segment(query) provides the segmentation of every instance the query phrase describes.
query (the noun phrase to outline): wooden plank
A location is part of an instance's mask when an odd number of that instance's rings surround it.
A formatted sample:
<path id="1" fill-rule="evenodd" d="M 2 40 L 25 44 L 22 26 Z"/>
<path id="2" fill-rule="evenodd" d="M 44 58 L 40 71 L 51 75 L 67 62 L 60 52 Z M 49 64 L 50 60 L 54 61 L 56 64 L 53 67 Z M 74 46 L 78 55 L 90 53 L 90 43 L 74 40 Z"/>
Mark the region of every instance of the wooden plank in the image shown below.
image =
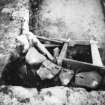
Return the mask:
<path id="1" fill-rule="evenodd" d="M 54 43 L 61 44 L 65 43 L 69 43 L 69 47 L 70 46 L 73 44 L 87 45 L 91 44 L 90 43 L 89 40 L 71 40 L 71 42 L 70 42 L 66 39 L 61 39 L 63 38 L 58 39 L 52 38 L 48 38 L 41 36 L 37 36 L 38 39 L 43 42 L 44 41 L 48 41 Z"/>
<path id="2" fill-rule="evenodd" d="M 70 44 L 67 46 L 72 46 L 76 44 L 81 45 L 90 45 L 90 40 L 71 40 L 69 43 L 67 39 L 61 39 L 63 38 L 58 39 L 52 38 L 53 39 L 40 36 L 37 36 L 38 39 L 42 42 L 48 41 L 52 43 L 61 44 L 66 43 L 66 42 Z M 98 48 L 103 48 L 101 47 L 105 46 L 105 42 L 102 42 L 98 41 L 98 45 L 97 43 Z"/>
<path id="3" fill-rule="evenodd" d="M 80 71 L 78 72 L 83 71 L 81 72 L 90 71 L 96 71 L 103 75 L 105 75 L 105 66 L 99 66 L 89 63 L 79 61 L 65 58 L 63 58 L 63 60 L 62 65 L 66 68 L 70 69 L 71 66 L 71 69 L 75 71 L 76 72 L 77 72 Z"/>
<path id="4" fill-rule="evenodd" d="M 92 58 L 93 64 L 97 65 L 98 66 L 103 66 L 103 65 L 100 55 L 97 44 L 99 42 L 92 40 L 90 40 L 91 50 Z"/>
<path id="5" fill-rule="evenodd" d="M 55 40 L 60 41 L 64 43 L 69 43 L 69 46 L 72 46 L 76 44 L 83 45 L 89 45 L 90 43 L 90 41 L 88 40 L 72 40 L 68 41 L 67 39 L 64 39 L 60 38 L 62 39 L 57 39 Z"/>
<path id="6" fill-rule="evenodd" d="M 67 50 L 68 46 L 68 43 L 64 43 L 63 47 L 59 56 L 57 60 L 58 65 L 62 66 L 62 59 L 66 57 Z"/>
<path id="7" fill-rule="evenodd" d="M 59 40 L 48 38 L 42 36 L 38 36 L 37 34 L 37 37 L 39 40 L 43 42 L 44 41 L 48 41 L 54 43 L 61 44 L 65 43 Z"/>
<path id="8" fill-rule="evenodd" d="M 52 44 L 45 44 L 43 45 L 47 48 L 51 48 L 60 47 L 62 45 Z"/>
<path id="9" fill-rule="evenodd" d="M 63 69 L 65 68 L 61 69 L 61 71 L 59 76 L 60 82 L 61 80 L 62 85 L 68 85 L 71 81 L 74 75 L 74 71 L 70 70 L 69 71 L 70 67 L 69 69 Z M 63 57 L 64 58 L 65 58 L 67 53 L 68 45 L 67 41 L 66 43 L 64 43 L 63 47 L 59 56 L 57 60 L 58 65 L 62 66 Z M 69 38 L 68 43 L 70 40 Z"/>
<path id="10" fill-rule="evenodd" d="M 58 39 L 52 38 L 53 39 L 40 36 L 37 36 L 38 39 L 43 42 L 46 41 L 50 41 L 51 43 L 62 44 L 66 42 L 69 43 L 68 47 L 69 46 L 72 46 L 76 44 L 81 45 L 90 45 L 90 40 L 72 40 L 69 42 L 66 40 L 68 39 L 61 39 L 63 38 Z M 98 41 L 97 47 L 99 48 L 103 48 L 101 47 L 105 46 L 105 42 L 102 42 Z"/>

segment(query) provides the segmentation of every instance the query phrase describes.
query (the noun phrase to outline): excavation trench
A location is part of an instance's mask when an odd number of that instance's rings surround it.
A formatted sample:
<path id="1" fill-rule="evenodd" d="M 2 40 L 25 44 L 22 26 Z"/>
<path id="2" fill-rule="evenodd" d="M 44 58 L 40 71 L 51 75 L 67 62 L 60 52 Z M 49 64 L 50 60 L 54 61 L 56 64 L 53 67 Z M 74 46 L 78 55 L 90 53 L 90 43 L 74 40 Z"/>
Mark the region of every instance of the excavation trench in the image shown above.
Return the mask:
<path id="1" fill-rule="evenodd" d="M 30 0 L 30 4 L 28 0 L 0 0 L 0 4 L 4 2 L 1 9 L 0 7 L 0 78 L 0 95 L 0 103 L 3 105 L 8 105 L 6 104 L 15 105 L 27 104 L 34 105 L 77 105 L 105 105 L 105 69 L 100 68 L 99 66 L 95 66 L 91 65 L 93 60 L 92 57 L 90 45 L 81 45 L 77 44 L 73 46 L 74 42 L 67 47 L 67 43 L 63 44 L 57 40 L 63 39 L 63 41 L 67 41 L 69 37 L 73 40 L 83 41 L 83 43 L 85 39 L 86 41 L 90 39 L 90 35 L 94 39 L 98 40 L 100 42 L 105 42 L 105 32 L 104 13 L 103 15 L 104 9 L 104 3 L 100 4 L 100 0 Z M 50 53 L 58 58 L 60 58 L 57 56 L 61 53 L 61 49 L 65 47 L 68 48 L 64 61 L 57 64 L 56 60 L 52 62 L 48 59 L 36 68 L 36 65 L 32 65 L 27 64 L 25 58 L 25 54 L 19 55 L 21 51 L 20 46 L 17 50 L 15 44 L 16 46 L 15 38 L 22 36 L 23 30 L 22 23 L 24 19 L 30 20 L 29 26 L 31 32 L 38 36 L 40 41 L 44 44 Z M 102 60 L 103 64 L 105 65 L 105 52 L 104 44 L 99 43 L 99 50 Z M 42 37 L 46 37 L 50 39 L 56 39 L 60 44 L 56 43 L 56 44 L 48 41 L 42 40 Z M 68 81 L 64 82 L 65 78 L 71 80 L 68 84 Z M 98 82 L 99 84 L 96 88 L 90 87 L 96 85 Z M 26 23 L 26 33 L 28 29 L 29 29 Z M 58 64 L 62 65 L 62 68 L 59 68 Z M 39 49 L 35 46 L 31 46 L 36 48 L 39 52 Z M 28 11 L 30 11 L 30 17 L 26 17 L 29 16 Z M 10 3 L 5 5 L 6 1 Z M 52 78 L 51 73 L 55 76 Z M 47 76 L 49 72 L 50 76 Z M 90 89 L 92 91 L 86 91 Z M 52 47 L 52 45 L 55 46 L 57 47 Z M 48 77 L 51 79 L 46 79 Z M 67 83 L 66 85 L 63 83 Z M 41 70 L 38 72 L 36 71 Z M 95 81 L 96 82 L 90 82 Z"/>
<path id="2" fill-rule="evenodd" d="M 88 40 L 92 38 L 97 40 L 101 43 L 105 42 L 105 35 L 104 37 L 105 31 L 104 14 L 102 10 L 104 10 L 104 6 L 102 3 L 102 6 L 99 0 L 87 1 L 89 0 L 77 0 L 68 0 L 70 1 L 63 0 L 60 3 L 60 0 L 55 1 L 49 0 L 50 1 L 44 0 L 30 0 L 30 9 L 29 26 L 29 30 L 36 35 L 43 36 L 48 38 L 65 39 L 71 38 L 73 40 Z M 41 79 L 36 73 L 37 70 L 33 70 L 34 66 L 28 68 L 31 68 L 31 70 L 27 70 L 27 65 L 28 66 L 30 66 L 25 63 L 24 55 L 23 54 L 20 58 L 16 58 L 12 56 L 11 60 L 7 66 L 6 67 L 3 73 L 3 79 L 5 84 L 10 85 L 18 85 L 28 87 L 37 87 L 38 89 L 56 86 L 62 86 L 61 79 L 60 81 L 59 74 L 62 72 L 57 73 L 52 79 L 48 79 L 42 80 Z M 80 45 L 76 44 L 78 45 L 68 47 L 67 53 L 66 54 L 66 58 L 70 59 L 84 62 L 89 63 L 91 64 L 92 62 L 91 50 L 90 45 Z M 104 47 L 103 49 L 104 43 L 99 50 L 102 58 L 103 63 L 105 62 L 104 59 Z M 75 78 L 73 77 L 70 84 L 69 82 L 66 86 L 70 87 L 71 86 L 78 86 L 74 84 Z M 62 66 L 64 68 L 72 70 L 74 68 L 70 68 L 70 65 L 64 62 Z M 53 53 L 54 48 L 47 48 L 49 52 L 53 55 L 54 55 L 54 51 Z M 74 76 L 79 72 L 81 71 L 79 67 L 79 70 L 75 71 L 74 72 Z M 102 79 L 104 78 L 103 74 L 98 72 L 102 77 Z M 58 47 L 61 52 L 61 50 L 63 45 L 62 43 L 62 46 Z M 97 15 L 96 12 L 93 11 L 97 11 Z M 79 11 L 84 10 L 81 12 Z M 90 14 L 87 13 L 90 12 Z M 102 87 L 101 84 L 100 87 Z M 59 4 L 60 6 L 57 5 Z M 85 9 L 84 7 L 85 4 Z"/>
<path id="3" fill-rule="evenodd" d="M 64 0 L 60 1 L 60 0 L 55 1 L 39 0 L 33 1 L 35 0 L 30 0 L 31 7 L 30 14 L 30 20 L 29 24 L 30 28 L 30 31 L 34 33 L 35 35 L 44 36 L 48 38 L 64 39 L 68 39 L 69 38 L 75 40 L 87 40 L 85 41 L 92 39 L 98 40 L 100 44 L 100 48 L 99 49 L 103 64 L 105 64 L 104 53 L 105 48 L 104 47 L 105 43 L 104 42 L 105 38 L 104 33 L 105 35 L 105 20 L 104 22 L 105 13 L 104 0 L 96 0 L 90 1 L 92 0 L 86 1 L 88 0 L 83 1 L 81 0 L 76 1 L 70 0 L 66 1 Z M 92 63 L 91 58 L 88 57 L 88 55 L 87 56 L 83 56 L 83 59 L 82 56 L 76 57 L 75 55 L 74 59 L 84 61 Z M 82 49 L 84 47 L 80 47 L 78 51 Z M 73 48 L 71 47 L 72 50 L 78 47 L 78 44 L 77 47 Z M 88 61 L 87 57 L 88 58 L 90 59 Z M 88 46 L 87 49 L 89 48 L 90 51 L 90 49 Z M 57 5 L 58 3 L 59 5 L 59 6 Z M 72 53 L 68 54 L 69 55 Z M 85 4 L 85 8 L 84 6 Z M 96 12 L 97 10 L 97 14 Z M 51 50 L 50 52 L 52 52 Z M 91 56 L 90 54 L 89 56 Z"/>

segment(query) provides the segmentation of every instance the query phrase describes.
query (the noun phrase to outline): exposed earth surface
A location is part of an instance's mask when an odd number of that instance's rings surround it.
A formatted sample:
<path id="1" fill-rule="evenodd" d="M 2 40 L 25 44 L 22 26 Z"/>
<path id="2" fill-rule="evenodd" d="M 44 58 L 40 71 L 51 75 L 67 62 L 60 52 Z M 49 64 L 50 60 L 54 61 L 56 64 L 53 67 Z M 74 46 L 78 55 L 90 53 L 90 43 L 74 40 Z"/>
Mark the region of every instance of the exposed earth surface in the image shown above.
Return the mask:
<path id="1" fill-rule="evenodd" d="M 15 38 L 21 34 L 21 19 L 25 16 L 24 14 L 26 10 L 30 10 L 30 30 L 34 33 L 42 36 L 43 35 L 47 37 L 53 37 L 62 38 L 60 37 L 67 39 L 69 35 L 72 39 L 84 39 L 86 40 L 91 38 L 89 37 L 93 37 L 97 39 L 102 42 L 104 42 L 105 38 L 105 29 L 104 16 L 102 12 L 102 6 L 100 2 L 100 0 L 44 0 L 40 1 L 30 0 L 0 0 L 0 72 L 2 72 L 5 63 L 7 62 L 9 53 L 15 48 L 16 44 Z M 35 87 L 31 88 L 22 87 L 22 86 L 1 85 L 0 88 L 0 105 L 105 105 L 105 91 L 103 90 L 95 90 L 87 91 L 86 89 L 82 88 L 71 87 L 57 86 L 46 88 L 39 90 Z M 39 11 L 37 11 L 38 6 L 39 7 L 40 7 Z M 37 21 L 37 13 L 39 16 Z"/>

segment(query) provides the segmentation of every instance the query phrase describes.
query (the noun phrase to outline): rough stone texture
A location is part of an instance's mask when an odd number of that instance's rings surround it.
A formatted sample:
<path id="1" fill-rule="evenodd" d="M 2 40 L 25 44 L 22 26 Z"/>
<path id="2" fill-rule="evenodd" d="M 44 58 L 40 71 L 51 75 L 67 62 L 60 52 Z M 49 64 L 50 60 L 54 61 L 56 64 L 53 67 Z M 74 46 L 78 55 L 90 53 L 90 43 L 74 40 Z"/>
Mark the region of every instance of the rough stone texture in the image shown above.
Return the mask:
<path id="1" fill-rule="evenodd" d="M 94 91 L 88 92 L 84 89 L 80 88 L 76 88 L 58 87 L 53 87 L 40 90 L 40 92 L 38 92 L 36 88 L 26 88 L 15 86 L 0 86 L 0 105 L 65 105 L 63 104 L 68 105 L 105 105 L 105 91 Z M 21 24 L 19 20 L 21 16 L 22 19 L 23 18 L 21 14 L 23 12 L 19 12 L 20 10 L 24 11 L 25 8 L 28 9 L 28 0 L 9 0 L 8 1 L 8 4 L 3 3 L 4 7 L 1 8 L 0 15 L 0 57 L 3 58 L 5 54 L 7 57 L 8 55 L 8 54 L 15 46 L 15 37 L 19 35 L 20 33 Z M 104 31 L 100 32 L 101 29 L 100 28 L 104 27 L 104 25 L 99 25 L 99 31 L 97 34 L 103 35 Z M 0 69 L 1 67 L 8 57 L 0 61 Z M 100 18 L 103 19 L 103 17 L 98 11 L 97 16 L 98 14 Z M 89 3 L 95 1 L 97 1 L 99 4 L 98 0 L 91 0 L 93 1 L 89 1 Z M 57 5 L 57 7 L 59 3 L 57 2 L 58 0 L 53 4 L 58 4 Z M 19 13 L 21 15 L 16 15 L 14 12 Z M 0 1 L 1 2 L 6 1 L 8 0 L 1 0 Z M 92 6 L 95 7 L 95 5 L 94 2 Z M 98 8 L 95 8 L 95 12 L 97 9 Z M 76 10 L 77 11 L 78 10 L 79 6 Z M 54 27 L 50 27 L 51 29 Z M 54 28 L 55 30 L 56 32 L 56 28 Z M 15 15 L 14 17 L 13 12 Z M 84 0 L 85 3 L 86 0 Z M 74 3 L 73 0 L 72 3 Z M 62 7 L 60 4 L 61 7 L 60 10 Z M 88 5 L 89 7 L 91 6 L 89 5 Z M 84 8 L 80 8 L 83 9 L 85 9 Z M 91 8 L 88 9 L 91 10 Z M 99 11 L 101 11 L 100 8 Z M 86 4 L 85 7 L 87 4 L 86 2 Z M 78 6 L 80 5 L 75 5 Z M 20 16 L 19 18 L 17 17 Z M 51 18 L 53 19 L 52 16 Z M 90 17 L 85 17 L 88 18 Z M 65 25 L 60 25 L 63 26 Z M 48 0 L 50 1 L 52 0 Z M 81 0 L 77 0 L 79 1 Z M 84 3 L 83 6 L 84 7 Z M 47 12 L 49 12 L 48 10 Z M 11 17 L 12 15 L 12 19 Z M 95 32 L 94 30 L 93 32 Z M 59 10 L 58 11 L 59 13 Z"/>
<path id="2" fill-rule="evenodd" d="M 94 72 L 86 72 L 78 73 L 75 78 L 75 84 L 77 85 L 90 87 L 90 88 L 94 89 L 98 87 L 100 85 L 102 78 L 98 73 L 93 71 Z"/>
<path id="3" fill-rule="evenodd" d="M 22 15 L 21 15 L 22 14 L 18 11 L 23 11 L 28 9 L 28 4 L 29 6 L 28 0 L 20 1 L 22 0 L 8 0 L 8 2 L 4 0 L 5 1 L 1 0 L 3 1 L 0 1 L 0 4 L 3 4 L 4 2 L 4 5 L 2 5 L 2 8 L 0 12 L 0 60 L 1 58 L 0 63 L 0 71 L 2 72 L 3 69 L 8 60 L 7 60 L 9 57 L 11 51 L 13 51 L 16 46 L 16 42 L 15 39 L 19 34 L 20 36 L 21 30 L 21 21 L 24 16 Z M 18 12 L 18 14 L 16 14 L 17 12 Z M 20 14 L 19 16 L 19 13 L 20 13 Z M 15 14 L 15 17 L 14 15 Z"/>
<path id="4" fill-rule="evenodd" d="M 29 49 L 27 53 L 25 58 L 27 63 L 31 65 L 36 65 L 36 66 L 40 64 L 46 60 L 45 56 L 44 56 L 37 51 L 34 47 L 33 47 Z"/>
<path id="5" fill-rule="evenodd" d="M 56 87 L 46 88 L 41 90 L 39 94 L 37 90 L 38 89 L 33 88 L 29 89 L 30 88 L 25 88 L 16 86 L 12 87 L 14 86 L 4 86 L 0 87 L 0 104 L 3 105 L 65 105 L 63 104 L 68 105 L 104 105 L 105 103 L 105 91 L 94 91 L 88 92 L 84 89 L 80 88 L 69 88 L 61 86 L 62 87 Z"/>

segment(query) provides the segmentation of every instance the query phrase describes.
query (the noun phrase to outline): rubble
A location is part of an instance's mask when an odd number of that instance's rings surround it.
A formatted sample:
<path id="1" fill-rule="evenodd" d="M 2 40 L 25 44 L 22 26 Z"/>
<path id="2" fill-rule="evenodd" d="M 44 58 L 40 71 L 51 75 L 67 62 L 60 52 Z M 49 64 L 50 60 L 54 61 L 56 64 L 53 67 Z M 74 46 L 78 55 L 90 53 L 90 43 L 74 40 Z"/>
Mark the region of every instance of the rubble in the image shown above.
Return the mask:
<path id="1" fill-rule="evenodd" d="M 41 80 L 50 79 L 54 78 L 54 75 L 50 72 L 52 71 L 49 71 L 46 67 L 42 66 L 41 66 L 39 70 L 38 69 L 37 73 L 41 79 Z"/>
<path id="2" fill-rule="evenodd" d="M 25 60 L 27 64 L 31 65 L 35 65 L 36 66 L 43 63 L 46 59 L 46 57 L 41 54 L 33 47 L 29 48 L 29 49 L 25 57 Z"/>
<path id="3" fill-rule="evenodd" d="M 63 69 L 62 69 L 60 74 L 59 77 L 62 83 L 62 85 L 65 85 L 66 86 L 70 83 L 74 76 L 74 71 L 73 70 Z"/>
<path id="4" fill-rule="evenodd" d="M 75 81 L 76 86 L 81 86 L 90 88 L 94 89 L 98 88 L 102 81 L 102 79 L 101 75 L 94 71 L 90 71 L 92 72 L 83 72 L 76 74 Z"/>
<path id="5" fill-rule="evenodd" d="M 0 104 L 3 105 L 54 105 L 82 105 L 80 104 L 89 105 L 95 104 L 98 105 L 104 105 L 105 101 L 104 96 L 105 98 L 105 92 L 97 90 L 98 91 L 90 91 L 90 92 L 82 88 L 69 87 L 69 82 L 70 84 L 73 77 L 73 80 L 75 75 L 75 71 L 73 72 L 71 68 L 67 69 L 64 68 L 59 65 L 57 65 L 57 63 L 53 62 L 53 57 L 42 43 L 38 41 L 36 36 L 32 36 L 28 37 L 29 34 L 33 34 L 28 32 L 29 30 L 29 26 L 27 25 L 27 21 L 26 22 L 23 26 L 23 32 L 25 36 L 20 36 L 16 39 L 20 38 L 19 40 L 21 44 L 19 44 L 25 47 L 23 48 L 23 52 L 24 54 L 20 56 L 18 52 L 19 51 L 15 52 L 12 50 L 15 54 L 3 56 L 2 53 L 0 57 L 0 64 L 1 76 L 3 75 L 1 71 L 5 68 L 7 71 L 10 70 L 5 76 L 6 81 L 10 83 L 5 86 L 0 86 Z M 8 38 L 8 40 L 3 40 L 4 42 L 8 41 L 7 45 L 9 45 L 2 50 L 3 54 L 8 50 L 11 52 L 11 47 L 13 48 L 12 49 L 16 48 L 15 38 L 21 33 L 21 24 L 17 25 L 16 23 L 18 19 L 22 20 L 17 16 L 24 18 L 25 14 L 30 12 L 23 11 L 28 8 L 19 9 L 19 11 L 23 10 L 22 11 L 23 12 L 19 12 L 18 13 L 18 8 L 22 8 L 22 6 L 25 7 L 29 2 L 28 0 L 20 1 L 22 0 L 16 1 L 19 2 L 18 5 L 16 3 L 15 6 L 18 7 L 16 11 L 15 10 L 8 13 L 16 12 L 11 15 L 13 17 L 11 22 L 14 22 L 9 26 L 10 28 L 12 24 L 13 29 L 9 28 L 9 34 L 7 29 L 7 33 L 5 33 Z M 86 72 L 86 76 L 84 73 L 78 73 L 76 76 L 75 80 L 79 80 L 74 82 L 78 83 L 77 82 L 79 81 L 83 86 L 84 84 L 80 79 L 76 79 L 78 75 L 82 75 L 82 79 L 85 79 L 87 82 L 87 78 L 91 78 L 96 81 L 100 84 L 101 80 L 101 78 L 99 74 L 90 72 Z M 37 64 L 33 56 L 38 57 L 38 63 L 42 64 L 38 70 L 35 70 L 34 66 L 31 65 Z M 41 47 L 44 49 L 44 53 L 43 51 L 41 52 L 39 51 L 38 54 L 43 60 L 39 60 L 39 57 L 34 55 L 36 50 L 42 50 Z M 37 85 L 34 85 L 34 88 L 29 88 L 24 87 L 20 86 L 23 85 L 27 84 L 31 86 L 33 83 Z M 54 86 L 48 88 L 48 84 L 47 84 L 51 79 L 51 86 Z M 56 86 L 58 81 L 62 83 L 59 85 L 66 85 L 64 86 Z M 30 42 L 34 43 L 34 47 L 30 48 Z M 55 51 L 56 55 L 55 53 L 56 60 L 59 54 L 56 54 L 60 51 Z M 91 80 L 86 83 L 87 87 L 90 85 Z M 35 45 L 36 43 L 37 47 L 41 45 L 42 46 L 38 48 L 40 49 L 35 49 Z M 54 77 L 57 77 L 57 81 L 53 81 Z M 13 42 L 10 43 L 10 39 L 12 39 L 13 37 Z M 97 84 L 94 85 L 92 88 L 97 87 Z M 8 86 L 10 85 L 21 85 L 19 86 Z M 46 79 L 48 80 L 45 85 L 44 83 Z M 8 58 L 12 56 L 12 60 Z M 28 56 L 28 60 L 24 58 Z M 64 61 L 61 61 L 62 65 L 63 65 Z M 45 57 L 47 53 L 47 57 L 45 59 L 44 55 Z M 28 28 L 28 31 L 26 31 L 26 28 Z M 27 39 L 23 41 L 20 41 L 24 39 Z M 4 48 L 1 46 L 0 44 L 0 48 Z M 81 63 L 79 61 L 79 63 L 81 67 Z M 10 64 L 7 67 L 7 64 L 7 63 Z M 30 66 L 29 70 L 27 66 Z M 37 90 L 36 88 L 40 89 L 42 90 Z M 42 54 L 40 56 L 39 52 Z M 42 85 L 38 87 L 37 88 L 38 85 Z M 23 13 L 24 15 L 20 15 Z M 34 37 L 34 40 L 32 40 L 33 38 Z M 0 49 L 0 54 L 1 52 L 1 50 Z M 26 19 L 27 20 L 29 21 L 30 20 Z M 26 63 L 27 61 L 28 65 Z M 9 67 L 9 69 L 7 70 L 7 69 Z M 30 76 L 29 77 L 29 78 L 26 77 Z M 39 77 L 38 78 L 38 79 L 35 78 Z M 13 31 L 15 30 L 16 32 Z M 23 45 L 28 45 L 26 46 Z M 29 54 L 30 56 L 27 55 Z M 4 67 L 6 66 L 7 68 Z M 13 84 L 11 83 L 14 82 Z"/>

